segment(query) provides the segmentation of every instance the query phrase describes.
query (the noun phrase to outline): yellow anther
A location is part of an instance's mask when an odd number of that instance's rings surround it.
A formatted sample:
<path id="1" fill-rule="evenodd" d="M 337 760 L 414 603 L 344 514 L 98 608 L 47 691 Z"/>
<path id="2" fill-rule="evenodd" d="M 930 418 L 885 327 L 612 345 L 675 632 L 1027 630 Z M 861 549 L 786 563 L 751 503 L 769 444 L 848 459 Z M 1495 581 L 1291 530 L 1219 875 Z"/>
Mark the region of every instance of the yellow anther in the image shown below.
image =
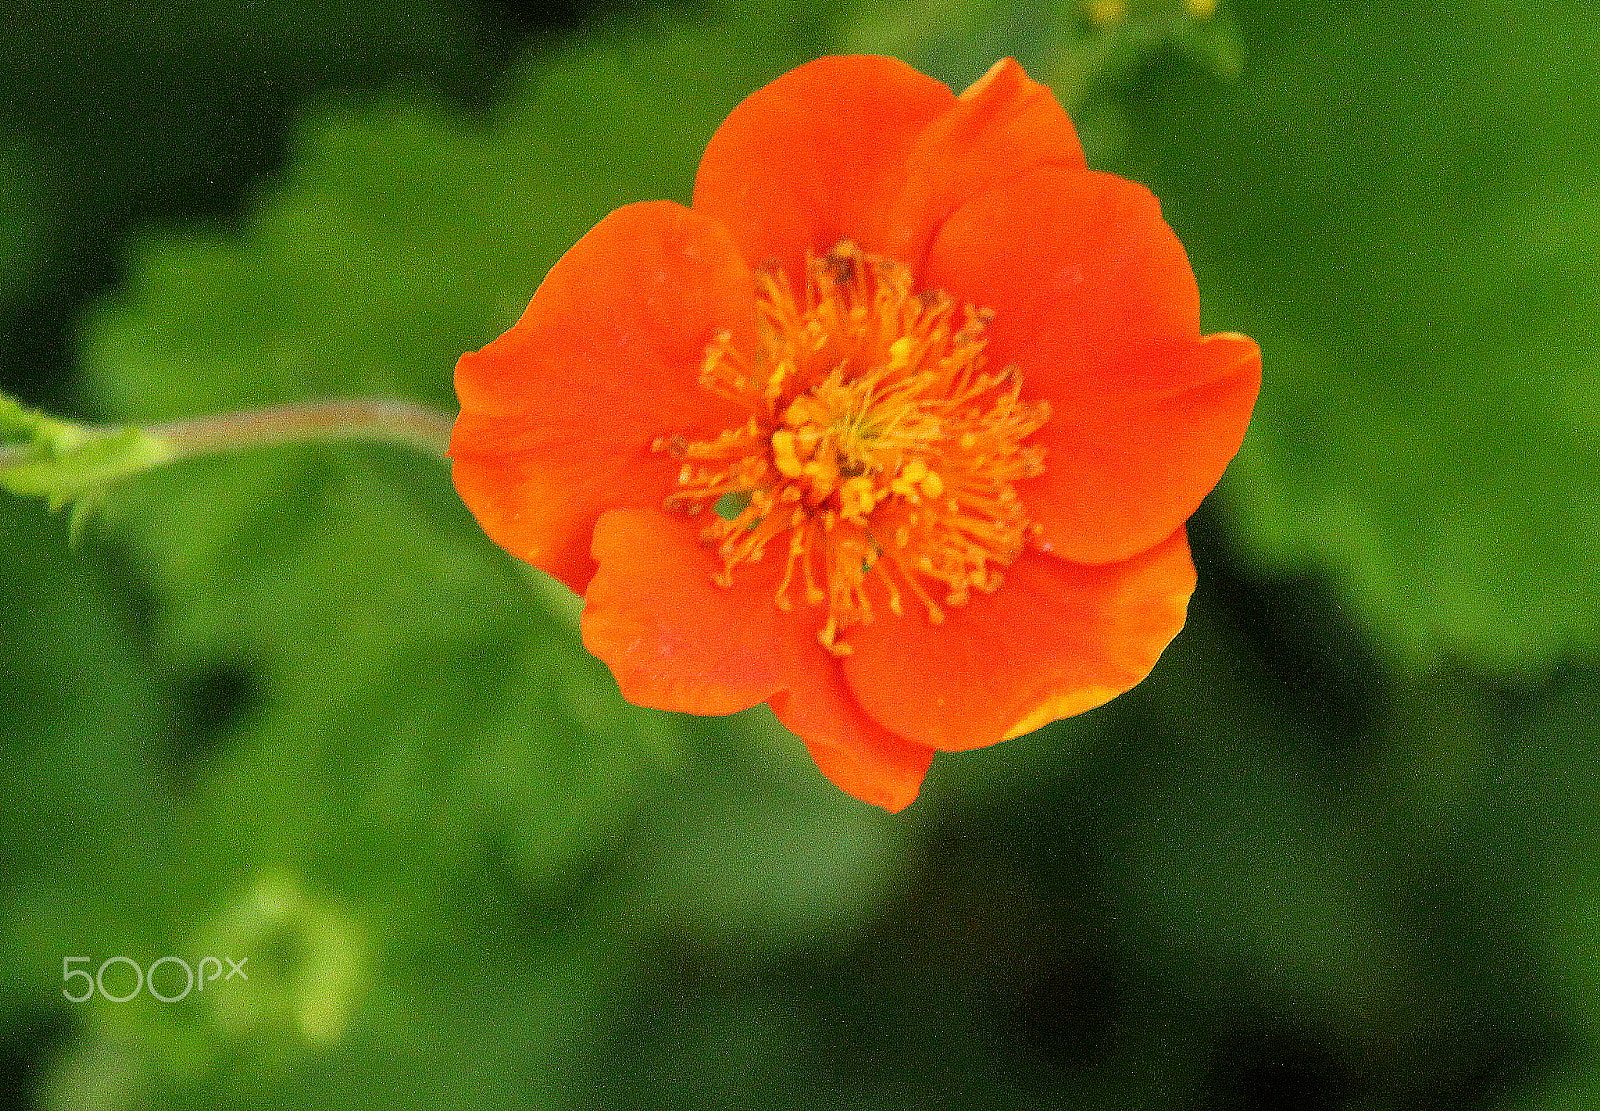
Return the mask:
<path id="1" fill-rule="evenodd" d="M 837 462 L 831 456 L 814 458 L 803 466 L 802 476 L 810 482 L 813 499 L 825 498 L 837 487 L 840 474 Z"/>
<path id="2" fill-rule="evenodd" d="M 764 396 L 767 400 L 772 401 L 779 397 L 788 378 L 792 376 L 796 369 L 794 363 L 787 361 L 780 361 L 775 364 L 768 378 Z"/>
<path id="3" fill-rule="evenodd" d="M 892 369 L 900 369 L 909 365 L 913 348 L 913 342 L 910 337 L 902 336 L 889 345 L 889 357 L 888 366 Z"/>
<path id="4" fill-rule="evenodd" d="M 860 520 L 872 511 L 876 503 L 871 480 L 863 476 L 855 476 L 844 481 L 839 488 L 839 496 L 841 515 L 847 519 Z"/>
<path id="5" fill-rule="evenodd" d="M 808 423 L 816 423 L 826 420 L 828 415 L 826 409 L 811 395 L 803 394 L 790 403 L 784 412 L 784 423 L 796 428 Z"/>
<path id="6" fill-rule="evenodd" d="M 922 494 L 929 499 L 940 497 L 944 489 L 943 481 L 937 473 L 929 471 L 921 480 L 919 484 Z"/>
<path id="7" fill-rule="evenodd" d="M 928 470 L 922 459 L 912 459 L 902 467 L 899 473 L 890 483 L 890 490 L 902 497 L 914 499 L 919 494 L 920 484 L 927 478 Z"/>
<path id="8" fill-rule="evenodd" d="M 780 473 L 791 479 L 800 477 L 804 469 L 797 452 L 794 432 L 789 429 L 780 429 L 771 435 L 771 444 L 774 464 Z"/>

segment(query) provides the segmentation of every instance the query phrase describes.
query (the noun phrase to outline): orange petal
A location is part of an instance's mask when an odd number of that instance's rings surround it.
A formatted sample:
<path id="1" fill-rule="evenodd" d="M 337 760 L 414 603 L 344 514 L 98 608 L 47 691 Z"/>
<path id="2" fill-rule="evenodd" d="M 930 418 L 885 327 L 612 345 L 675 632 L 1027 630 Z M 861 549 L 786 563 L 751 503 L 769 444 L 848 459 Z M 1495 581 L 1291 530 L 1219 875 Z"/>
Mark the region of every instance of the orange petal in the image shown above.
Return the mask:
<path id="1" fill-rule="evenodd" d="M 956 209 L 989 189 L 1034 168 L 1048 165 L 1070 170 L 1086 170 L 1086 162 L 1074 126 L 1049 87 L 1029 78 L 1018 63 L 1008 58 L 996 63 L 986 74 L 963 92 L 951 107 L 920 134 L 908 155 L 905 187 L 882 217 L 879 236 L 881 253 L 900 258 L 919 268 L 935 231 Z"/>
<path id="2" fill-rule="evenodd" d="M 991 745 L 1102 704 L 1140 682 L 1181 627 L 1196 577 L 1181 530 L 1153 549 L 1124 563 L 1091 567 L 1062 561 L 1035 551 L 1025 552 L 1008 570 L 998 591 L 946 610 L 943 624 L 930 624 L 920 610 L 898 618 L 884 617 L 850 631 L 853 653 L 841 662 L 848 686 L 864 710 L 892 732 L 941 750 L 961 750 Z"/>
<path id="3" fill-rule="evenodd" d="M 746 415 L 702 390 L 696 378 L 709 340 L 722 328 L 747 339 L 753 327 L 754 279 L 725 230 L 708 218 L 672 203 L 630 205 L 609 215 L 556 262 L 517 324 L 483 350 L 462 356 L 455 374 L 462 411 L 451 442 L 456 488 L 492 539 L 512 553 L 554 574 L 580 593 L 593 571 L 589 537 L 598 514 L 614 505 L 659 506 L 672 487 L 676 464 L 650 447 L 659 436 L 677 434 L 700 439 L 742 422 Z"/>
<path id="4" fill-rule="evenodd" d="M 1045 472 L 1019 488 L 1032 520 L 1041 527 L 1039 546 L 1063 558 L 1088 563 L 1107 563 L 1125 559 L 1154 545 L 1185 521 L 1217 482 L 1240 446 L 1260 386 L 1261 358 L 1258 346 L 1245 336 L 1227 333 L 1153 350 L 1130 376 L 1158 371 L 1184 387 L 1169 395 L 1074 408 L 1069 400 L 1056 400 L 1056 416 L 1035 438 L 1045 449 Z"/>
<path id="5" fill-rule="evenodd" d="M 659 475 L 639 481 L 640 463 L 631 457 L 613 460 L 588 460 L 588 466 L 570 464 L 568 458 L 553 450 L 537 450 L 501 455 L 458 455 L 451 468 L 455 487 L 488 536 L 499 546 L 560 580 L 581 595 L 595 568 L 586 546 L 598 515 L 608 506 L 644 499 L 632 496 L 642 488 L 653 489 L 655 503 L 663 501 Z M 457 422 L 458 431 L 468 419 L 465 414 Z"/>
<path id="6" fill-rule="evenodd" d="M 914 802 L 932 759 L 933 749 L 895 736 L 867 716 L 854 701 L 836 665 L 807 671 L 787 689 L 768 699 L 778 719 L 801 739 L 822 773 L 847 794 L 896 814 Z M 808 626 L 803 635 L 814 637 Z"/>
<path id="7" fill-rule="evenodd" d="M 637 704 L 665 710 L 702 714 L 732 713 L 769 699 L 780 721 L 802 738 L 823 773 L 853 796 L 895 812 L 913 801 L 933 754 L 930 749 L 897 738 L 866 717 L 850 699 L 833 657 L 815 642 L 815 614 L 804 609 L 786 615 L 773 602 L 778 562 L 740 568 L 727 588 L 711 581 L 720 563 L 698 539 L 698 525 L 657 511 L 620 509 L 604 513 L 594 531 L 594 555 L 599 567 L 588 588 L 582 619 L 584 645 L 610 667 L 625 697 Z"/>
<path id="8" fill-rule="evenodd" d="M 1229 335 L 1200 340 L 1198 294 L 1185 253 L 1147 189 L 1105 174 L 1036 170 L 971 202 L 946 221 L 930 251 L 923 282 L 994 311 L 988 352 L 993 363 L 1019 367 L 1026 396 L 1050 401 L 1054 416 L 1038 437 L 1046 449 L 1046 474 L 1021 489 L 1054 554 L 1089 564 L 1127 559 L 1169 535 L 1195 508 L 1239 447 L 1259 385 L 1259 350 L 1247 338 Z"/>
<path id="9" fill-rule="evenodd" d="M 889 203 L 904 187 L 907 159 L 922 131 L 956 101 L 947 86 L 892 58 L 871 56 L 824 57 L 790 71 L 748 97 L 734 109 L 712 137 L 698 169 L 693 206 L 731 228 L 746 259 L 756 265 L 772 262 L 786 265 L 797 282 L 806 252 L 820 255 L 847 236 L 874 252 L 882 247 L 871 234 Z"/>
<path id="10" fill-rule="evenodd" d="M 967 202 L 946 221 L 933 242 L 921 276 L 923 286 L 943 289 L 964 300 L 996 312 L 989 331 L 991 356 L 997 363 L 1018 365 L 1032 393 L 1078 404 L 1151 386 L 1150 381 L 1126 381 L 1129 354 L 1160 340 L 1196 339 L 1199 334 L 1199 294 L 1182 244 L 1162 219 L 1158 202 L 1144 187 L 1111 175 L 1046 167 L 1030 171 Z"/>
<path id="11" fill-rule="evenodd" d="M 1050 165 L 1083 170 L 1084 158 L 1073 125 L 1049 88 L 1030 79 L 1013 59 L 1002 60 L 957 98 L 942 84 L 893 59 L 870 56 L 827 57 L 802 66 L 753 94 L 733 111 L 708 145 L 697 179 L 694 205 L 733 228 L 747 260 L 783 264 L 797 282 L 805 253 L 821 254 L 846 237 L 870 251 L 918 266 L 938 225 L 970 198 L 1035 166 Z"/>
<path id="12" fill-rule="evenodd" d="M 625 697 L 639 706 L 697 714 L 728 714 L 756 705 L 784 687 L 789 663 L 773 646 L 787 639 L 781 627 L 786 616 L 773 604 L 769 577 L 761 574 L 736 575 L 732 587 L 720 587 L 711 580 L 720 564 L 698 538 L 698 524 L 668 516 L 659 510 L 617 509 L 604 513 L 594 529 L 593 554 L 598 567 L 586 593 L 581 622 L 584 645 L 609 666 Z"/>

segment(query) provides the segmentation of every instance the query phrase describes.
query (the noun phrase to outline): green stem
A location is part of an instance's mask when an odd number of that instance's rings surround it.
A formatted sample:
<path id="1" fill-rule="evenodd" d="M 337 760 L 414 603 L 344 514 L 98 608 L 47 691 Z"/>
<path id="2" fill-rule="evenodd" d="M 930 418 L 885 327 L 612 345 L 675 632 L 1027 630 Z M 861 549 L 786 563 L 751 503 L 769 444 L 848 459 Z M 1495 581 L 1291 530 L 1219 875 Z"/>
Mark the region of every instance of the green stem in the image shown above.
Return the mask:
<path id="1" fill-rule="evenodd" d="M 292 403 L 143 427 L 101 427 L 60 420 L 23 407 L 13 399 L 0 394 L 0 437 L 15 442 L 0 446 L 0 488 L 17 495 L 43 497 L 55 508 L 96 496 L 114 482 L 182 459 L 274 445 L 351 440 L 389 442 L 417 449 L 443 459 L 447 454 L 453 418 L 449 413 L 425 405 L 390 399 L 353 399 L 308 403 Z"/>
<path id="2" fill-rule="evenodd" d="M 348 440 L 382 441 L 409 446 L 445 459 L 454 417 L 439 409 L 410 402 L 384 399 L 353 399 L 310 403 L 291 403 L 151 426 L 143 430 L 172 446 L 174 459 L 227 452 L 253 447 L 297 443 Z"/>

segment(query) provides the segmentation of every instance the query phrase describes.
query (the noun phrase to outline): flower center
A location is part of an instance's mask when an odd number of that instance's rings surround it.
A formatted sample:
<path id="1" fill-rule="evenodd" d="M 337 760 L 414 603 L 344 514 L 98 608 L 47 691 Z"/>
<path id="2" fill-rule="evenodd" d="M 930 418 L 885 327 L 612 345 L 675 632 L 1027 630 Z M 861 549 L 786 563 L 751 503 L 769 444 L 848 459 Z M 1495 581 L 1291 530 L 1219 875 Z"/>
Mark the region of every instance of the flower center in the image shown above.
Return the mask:
<path id="1" fill-rule="evenodd" d="M 758 342 L 752 354 L 733 349 L 727 332 L 710 343 L 700 374 L 702 387 L 749 410 L 748 422 L 703 442 L 665 436 L 653 446 L 683 461 L 669 504 L 698 515 L 717 507 L 700 534 L 724 562 L 716 581 L 727 587 L 737 566 L 762 560 L 775 541 L 786 561 L 774 601 L 788 611 L 796 595 L 824 611 L 818 639 L 836 655 L 850 653 L 840 633 L 872 619 L 875 602 L 900 615 L 905 594 L 916 598 L 934 624 L 943 621 L 942 605 L 964 605 L 973 591 L 992 592 L 1038 527 L 1030 522 L 1013 484 L 1043 471 L 1043 448 L 1024 444 L 1049 418 L 1047 403 L 1022 401 L 1016 369 L 986 370 L 984 332 L 992 313 L 957 303 L 941 291 L 914 292 L 909 268 L 843 241 L 821 258 L 807 258 L 805 290 L 797 297 L 785 273 L 762 272 L 758 292 Z"/>

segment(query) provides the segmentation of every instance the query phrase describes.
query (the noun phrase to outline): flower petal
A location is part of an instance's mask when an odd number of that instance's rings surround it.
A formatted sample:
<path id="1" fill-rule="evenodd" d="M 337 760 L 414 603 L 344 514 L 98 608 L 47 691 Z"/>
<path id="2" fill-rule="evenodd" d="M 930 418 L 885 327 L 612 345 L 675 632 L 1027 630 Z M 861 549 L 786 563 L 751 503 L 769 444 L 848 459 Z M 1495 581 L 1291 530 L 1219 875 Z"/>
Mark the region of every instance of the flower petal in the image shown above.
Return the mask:
<path id="1" fill-rule="evenodd" d="M 821 254 L 846 237 L 868 250 L 918 266 L 939 224 L 970 198 L 1035 166 L 1052 165 L 1081 170 L 1086 165 L 1074 127 L 1049 88 L 1029 78 L 1013 59 L 1004 59 L 957 98 L 948 88 L 893 59 L 873 56 L 821 58 L 786 74 L 740 103 L 711 139 L 697 177 L 694 205 L 736 230 L 744 256 L 754 264 L 779 262 L 798 283 L 805 253 Z"/>
<path id="2" fill-rule="evenodd" d="M 586 593 L 581 622 L 584 645 L 610 667 L 626 699 L 640 706 L 697 714 L 728 714 L 759 704 L 784 687 L 788 662 L 776 646 L 787 639 L 781 626 L 787 615 L 776 609 L 765 574 L 736 575 L 731 587 L 720 587 L 711 580 L 720 565 L 698 538 L 698 526 L 689 520 L 672 518 L 658 510 L 614 509 L 602 514 L 594 530 L 593 555 L 598 567 Z"/>
<path id="3" fill-rule="evenodd" d="M 962 750 L 994 744 L 1104 703 L 1141 681 L 1182 626 L 1196 577 L 1181 530 L 1155 548 L 1124 563 L 1089 567 L 1029 550 L 1013 563 L 995 594 L 975 596 L 967 605 L 947 608 L 943 624 L 933 625 L 919 609 L 896 619 L 886 615 L 850 631 L 853 653 L 842 660 L 846 683 L 863 709 L 892 732 L 942 750 Z"/>
<path id="4" fill-rule="evenodd" d="M 1045 529 L 1043 541 L 1064 558 L 1095 564 L 1126 559 L 1165 538 L 1192 513 L 1239 447 L 1260 384 L 1260 350 L 1242 335 L 1199 336 L 1198 295 L 1186 255 L 1148 190 L 1109 175 L 1042 168 L 977 197 L 947 220 L 930 250 L 923 283 L 994 310 L 988 354 L 996 364 L 1018 366 L 1027 398 L 1049 400 L 1054 414 L 1037 439 L 1046 449 L 1045 474 L 1021 488 L 1031 514 Z"/>
<path id="5" fill-rule="evenodd" d="M 599 568 L 589 585 L 582 617 L 584 645 L 610 667 L 625 697 L 638 705 L 697 714 L 725 714 L 770 700 L 778 719 L 803 739 L 822 772 L 849 794 L 894 812 L 914 800 L 932 756 L 931 749 L 895 737 L 863 714 L 850 698 L 833 657 L 817 644 L 812 611 L 782 612 L 774 604 L 776 564 L 740 567 L 728 588 L 711 581 L 720 564 L 698 538 L 698 525 L 657 511 L 620 509 L 604 513 L 594 531 L 594 556 Z"/>
<path id="6" fill-rule="evenodd" d="M 456 369 L 456 386 L 463 410 L 452 437 L 455 482 L 462 497 L 497 544 L 582 591 L 594 569 L 589 550 L 592 525 L 603 510 L 618 505 L 659 506 L 670 489 L 676 464 L 650 447 L 664 433 L 700 438 L 741 422 L 745 414 L 701 389 L 696 376 L 710 338 L 724 328 L 747 340 L 754 327 L 754 278 L 725 230 L 708 218 L 674 203 L 629 205 L 610 214 L 555 264 L 517 324 L 486 348 L 463 356 Z"/>
<path id="7" fill-rule="evenodd" d="M 956 101 L 948 87 L 895 59 L 873 56 L 823 57 L 783 75 L 741 102 L 712 136 L 698 169 L 693 206 L 732 229 L 745 258 L 755 265 L 775 262 L 784 265 L 798 284 L 806 252 L 820 255 L 847 236 L 874 252 L 882 247 L 871 233 L 890 201 L 903 189 L 908 155 L 923 130 Z"/>
<path id="8" fill-rule="evenodd" d="M 963 300 L 995 311 L 989 333 L 991 354 L 998 363 L 1018 365 L 1035 395 L 1091 401 L 1150 386 L 1148 381 L 1126 381 L 1127 355 L 1160 340 L 1196 339 L 1199 335 L 1198 291 L 1184 249 L 1161 217 L 1158 201 L 1142 186 L 1107 174 L 1047 167 L 1032 170 L 968 201 L 946 221 L 933 242 L 921 276 L 924 287 L 943 289 Z"/>
<path id="9" fill-rule="evenodd" d="M 933 749 L 896 736 L 868 717 L 854 701 L 836 665 L 807 672 L 784 691 L 769 699 L 777 718 L 803 741 L 816 764 L 825 776 L 850 795 L 896 814 L 914 802 L 934 754 Z"/>
<path id="10" fill-rule="evenodd" d="M 556 452 L 535 450 L 503 455 L 457 455 L 451 470 L 455 487 L 487 535 L 500 547 L 559 579 L 575 593 L 582 594 L 594 571 L 594 562 L 585 548 L 597 518 L 606 507 L 627 501 L 633 491 L 632 460 L 618 460 L 586 468 L 569 466 L 566 458 Z"/>
<path id="11" fill-rule="evenodd" d="M 947 111 L 922 131 L 908 155 L 905 187 L 880 219 L 878 239 L 881 252 L 919 268 L 936 230 L 958 208 L 989 189 L 1042 165 L 1084 171 L 1087 165 L 1075 129 L 1051 89 L 1029 77 L 1012 58 L 998 61 L 986 74 L 964 91 Z"/>
<path id="12" fill-rule="evenodd" d="M 1042 428 L 1034 440 L 1045 448 L 1045 473 L 1021 485 L 1020 492 L 1032 520 L 1041 527 L 1039 546 L 1061 557 L 1087 563 L 1107 563 L 1126 559 L 1158 542 L 1193 514 L 1239 449 L 1260 386 L 1261 362 L 1259 347 L 1245 336 L 1226 333 L 1151 352 L 1130 377 L 1160 368 L 1173 380 L 1191 384 L 1171 394 L 1068 411 Z"/>

